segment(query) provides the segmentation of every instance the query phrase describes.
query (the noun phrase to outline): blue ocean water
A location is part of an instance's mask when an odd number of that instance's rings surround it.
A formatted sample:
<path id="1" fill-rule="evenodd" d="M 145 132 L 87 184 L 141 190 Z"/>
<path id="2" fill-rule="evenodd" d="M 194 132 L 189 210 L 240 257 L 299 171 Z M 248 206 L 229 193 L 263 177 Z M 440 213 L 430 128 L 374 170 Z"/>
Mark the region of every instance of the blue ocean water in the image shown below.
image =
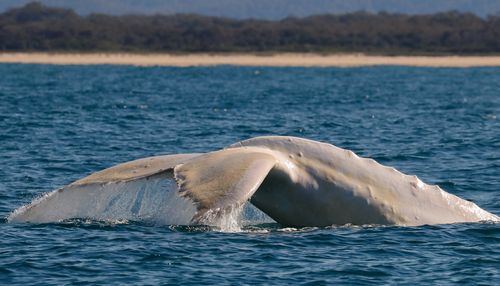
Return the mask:
<path id="1" fill-rule="evenodd" d="M 490 212 L 500 214 L 500 68 L 471 68 L 463 69 L 396 67 L 336 68 L 303 68 L 219 67 L 185 68 L 108 66 L 62 66 L 1 64 L 0 73 L 0 284 L 90 284 L 101 285 L 124 284 L 297 284 L 316 285 L 339 284 L 370 285 L 374 283 L 395 284 L 471 284 L 498 285 L 500 281 L 500 225 L 489 223 L 443 225 L 414 227 L 365 227 L 339 226 L 295 229 L 269 223 L 243 227 L 241 232 L 222 232 L 209 227 L 168 226 L 134 222 L 121 223 L 75 220 L 54 224 L 8 224 L 5 219 L 11 211 L 43 193 L 65 185 L 92 172 L 129 160 L 158 154 L 204 152 L 215 150 L 247 138 L 262 135 L 290 135 L 328 142 L 394 167 L 408 174 L 416 174 L 426 183 L 437 184 L 447 191 L 472 201 Z"/>

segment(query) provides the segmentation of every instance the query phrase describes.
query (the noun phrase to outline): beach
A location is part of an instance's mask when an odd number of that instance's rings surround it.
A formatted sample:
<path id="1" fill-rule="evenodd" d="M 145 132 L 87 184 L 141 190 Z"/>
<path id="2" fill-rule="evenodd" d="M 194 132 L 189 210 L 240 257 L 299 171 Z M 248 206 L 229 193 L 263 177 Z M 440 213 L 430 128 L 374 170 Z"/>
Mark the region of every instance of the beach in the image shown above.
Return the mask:
<path id="1" fill-rule="evenodd" d="M 310 54 L 288 53 L 266 54 L 236 54 L 232 53 L 222 54 L 158 54 L 154 53 L 148 54 L 130 53 L 37 53 L 0 53 L 0 63 L 46 64 L 63 65 L 96 65 L 100 64 L 144 66 L 165 66 L 180 67 L 226 65 L 243 66 L 307 67 L 347 67 L 388 65 L 393 66 L 445 67 L 487 67 L 500 66 L 500 56 L 384 56 L 357 54 Z"/>

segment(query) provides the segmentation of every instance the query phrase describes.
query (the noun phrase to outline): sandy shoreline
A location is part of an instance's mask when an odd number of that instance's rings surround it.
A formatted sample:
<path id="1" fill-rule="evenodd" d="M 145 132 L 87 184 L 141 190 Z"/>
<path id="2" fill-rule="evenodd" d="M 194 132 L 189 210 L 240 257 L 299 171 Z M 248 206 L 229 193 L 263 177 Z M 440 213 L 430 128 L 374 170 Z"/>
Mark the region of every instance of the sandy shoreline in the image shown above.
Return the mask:
<path id="1" fill-rule="evenodd" d="M 179 67 L 225 65 L 252 66 L 271 66 L 284 67 L 288 66 L 307 67 L 345 67 L 389 65 L 433 67 L 465 67 L 500 66 L 500 56 L 374 56 L 358 54 L 334 54 L 330 55 L 310 54 L 296 54 L 288 53 L 269 55 L 245 54 L 187 54 L 183 55 L 163 54 L 141 54 L 119 53 L 39 53 L 0 53 L 0 63 L 21 63 L 67 65 L 90 65 L 101 64 L 147 66 L 168 66 Z"/>

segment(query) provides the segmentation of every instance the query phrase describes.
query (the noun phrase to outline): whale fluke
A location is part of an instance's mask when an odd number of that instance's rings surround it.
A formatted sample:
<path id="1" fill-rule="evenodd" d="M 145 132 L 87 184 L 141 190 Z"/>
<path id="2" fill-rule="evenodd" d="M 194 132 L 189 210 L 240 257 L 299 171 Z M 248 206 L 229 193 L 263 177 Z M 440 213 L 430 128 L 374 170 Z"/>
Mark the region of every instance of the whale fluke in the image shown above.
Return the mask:
<path id="1" fill-rule="evenodd" d="M 81 186 L 98 183 L 101 184 L 113 182 L 125 182 L 147 177 L 163 172 L 171 172 L 178 165 L 200 155 L 201 154 L 179 154 L 175 155 L 168 155 L 148 157 L 120 164 L 92 174 L 86 177 L 76 181 L 68 186 Z"/>
<path id="2" fill-rule="evenodd" d="M 196 209 L 193 204 L 177 195 L 177 188 L 173 175 L 173 168 L 178 165 L 192 158 L 199 156 L 199 154 L 180 154 L 149 157 L 120 164 L 92 174 L 61 188 L 45 194 L 32 202 L 15 210 L 8 218 L 8 222 L 24 222 L 41 223 L 56 222 L 76 218 L 99 220 L 151 220 L 168 224 L 189 224 Z"/>
<path id="3" fill-rule="evenodd" d="M 236 143 L 222 150 L 201 154 L 185 154 L 160 156 L 141 159 L 118 165 L 93 174 L 52 192 L 13 212 L 8 218 L 8 222 L 53 222 L 74 218 L 109 219 L 145 219 L 154 217 L 168 224 L 210 224 L 240 208 L 248 201 L 278 223 L 289 226 L 322 226 L 352 224 L 360 225 L 371 224 L 412 226 L 419 225 L 486 221 L 500 221 L 499 217 L 482 209 L 475 204 L 448 193 L 437 186 L 427 185 L 415 176 L 406 175 L 391 167 L 384 166 L 371 159 L 361 158 L 352 152 L 329 144 L 294 137 L 268 136 L 254 138 Z"/>
<path id="4" fill-rule="evenodd" d="M 270 171 L 276 163 L 276 159 L 271 155 L 261 151 L 257 148 L 246 148 L 244 149 L 230 149 L 210 153 L 195 158 L 183 164 L 178 165 L 175 169 L 175 177 L 178 183 L 181 196 L 188 197 L 193 200 L 196 205 L 198 210 L 192 221 L 196 223 L 203 223 L 215 216 L 215 217 L 222 216 L 226 213 L 248 201 L 257 190 Z"/>

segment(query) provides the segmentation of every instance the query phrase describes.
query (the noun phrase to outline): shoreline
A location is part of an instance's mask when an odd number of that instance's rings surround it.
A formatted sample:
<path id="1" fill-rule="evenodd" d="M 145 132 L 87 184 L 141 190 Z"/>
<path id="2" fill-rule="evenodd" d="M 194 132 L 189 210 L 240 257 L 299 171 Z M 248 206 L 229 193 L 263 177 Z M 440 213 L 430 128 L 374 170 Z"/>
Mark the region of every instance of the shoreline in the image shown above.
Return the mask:
<path id="1" fill-rule="evenodd" d="M 347 67 L 378 66 L 382 65 L 393 66 L 439 67 L 500 67 L 500 56 L 382 56 L 358 54 L 330 54 L 294 53 L 259 54 L 243 53 L 199 54 L 161 54 L 151 53 L 147 54 L 133 53 L 49 53 L 32 52 L 34 53 L 0 53 L 0 63 L 41 64 L 64 65 L 116 65 L 184 67 L 224 65 L 247 66 L 292 67 Z"/>

